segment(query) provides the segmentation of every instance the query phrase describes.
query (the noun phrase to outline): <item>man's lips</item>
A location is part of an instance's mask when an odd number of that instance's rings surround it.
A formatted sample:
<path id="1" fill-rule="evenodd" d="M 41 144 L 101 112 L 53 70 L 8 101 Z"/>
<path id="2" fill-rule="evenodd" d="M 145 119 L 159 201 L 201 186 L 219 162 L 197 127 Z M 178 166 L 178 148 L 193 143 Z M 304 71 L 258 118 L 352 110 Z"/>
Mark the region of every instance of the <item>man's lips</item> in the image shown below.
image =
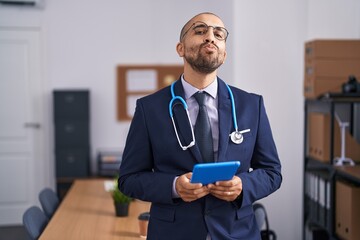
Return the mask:
<path id="1" fill-rule="evenodd" d="M 212 52 L 217 50 L 217 46 L 213 45 L 215 44 L 204 43 L 206 44 L 202 44 L 201 48 L 203 48 L 208 51 L 211 51 Z"/>

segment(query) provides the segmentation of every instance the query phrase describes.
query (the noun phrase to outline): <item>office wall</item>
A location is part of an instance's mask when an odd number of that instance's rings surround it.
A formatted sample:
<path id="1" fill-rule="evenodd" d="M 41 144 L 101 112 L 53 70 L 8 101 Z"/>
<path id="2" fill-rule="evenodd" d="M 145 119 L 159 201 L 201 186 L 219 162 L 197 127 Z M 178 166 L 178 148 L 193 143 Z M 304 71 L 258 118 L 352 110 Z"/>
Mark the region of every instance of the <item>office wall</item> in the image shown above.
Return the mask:
<path id="1" fill-rule="evenodd" d="M 235 61 L 238 67 L 235 71 L 238 86 L 252 92 L 263 95 L 268 115 L 282 164 L 283 182 L 280 190 L 261 201 L 266 207 L 269 217 L 270 226 L 277 234 L 279 239 L 301 239 L 302 219 L 301 221 L 302 195 L 303 119 L 302 76 L 303 58 L 302 49 L 306 27 L 306 4 L 302 1 L 290 0 L 277 0 L 273 1 L 241 1 L 235 3 L 235 25 L 238 30 L 235 37 L 237 44 L 235 48 Z"/>
<path id="2" fill-rule="evenodd" d="M 307 14 L 306 39 L 309 40 L 316 39 L 334 38 L 336 39 L 341 38 L 345 39 L 352 38 L 360 39 L 360 1 L 356 0 L 344 0 L 346 1 L 338 0 L 320 0 L 314 1 L 308 0 Z"/>
<path id="3" fill-rule="evenodd" d="M 223 3 L 219 6 L 216 1 L 168 1 L 164 0 L 150 1 L 137 0 L 133 1 L 94 1 L 83 0 L 69 1 L 48 1 L 44 14 L 47 39 L 48 76 L 52 88 L 90 88 L 91 94 L 91 133 L 94 158 L 98 149 L 123 148 L 130 122 L 117 122 L 116 117 L 116 74 L 115 69 L 118 64 L 182 64 L 182 60 L 177 54 L 175 48 L 179 38 L 179 34 L 182 27 L 190 17 L 200 12 L 207 11 L 213 11 L 223 17 L 231 32 L 232 19 L 231 2 Z M 227 79 L 232 79 L 232 61 L 228 61 L 221 70 Z M 93 164 L 93 170 L 95 166 L 95 158 Z M 229 49 L 233 48 L 229 45 Z"/>
<path id="4" fill-rule="evenodd" d="M 303 129 L 303 102 L 302 91 L 303 69 L 303 44 L 306 39 L 322 38 L 360 37 L 360 9 L 358 0 L 328 0 L 306 1 L 290 0 L 258 1 L 244 0 L 240 1 L 192 0 L 175 1 L 159 0 L 154 1 L 138 0 L 128 1 L 102 0 L 45 0 L 44 9 L 0 8 L 0 25 L 13 24 L 15 18 L 19 26 L 41 27 L 43 35 L 44 65 L 44 76 L 48 81 L 48 114 L 51 115 L 51 90 L 61 88 L 89 88 L 91 92 L 91 132 L 93 152 L 93 159 L 98 148 L 123 148 L 130 122 L 116 122 L 115 68 L 117 64 L 142 64 L 181 63 L 181 59 L 176 55 L 175 48 L 180 29 L 188 18 L 201 11 L 213 11 L 222 17 L 230 32 L 227 61 L 221 69 L 219 75 L 230 83 L 249 91 L 263 95 L 283 166 L 284 181 L 280 190 L 262 201 L 268 209 L 271 227 L 276 231 L 279 239 L 301 239 L 302 217 Z M 48 141 L 52 142 L 52 131 L 49 131 Z M 52 124 L 50 115 L 48 125 Z"/>
<path id="5" fill-rule="evenodd" d="M 236 65 L 235 72 L 236 85 L 249 91 L 258 93 L 264 96 L 265 103 L 283 167 L 283 183 L 280 190 L 274 194 L 261 201 L 267 206 L 271 228 L 275 230 L 279 239 L 302 239 L 302 228 L 303 154 L 303 104 L 304 100 L 302 92 L 303 76 L 303 47 L 305 41 L 320 38 L 360 38 L 360 1 L 356 0 L 306 1 L 291 0 L 259 1 L 248 1 L 234 1 L 234 27 L 236 28 L 234 61 Z"/>

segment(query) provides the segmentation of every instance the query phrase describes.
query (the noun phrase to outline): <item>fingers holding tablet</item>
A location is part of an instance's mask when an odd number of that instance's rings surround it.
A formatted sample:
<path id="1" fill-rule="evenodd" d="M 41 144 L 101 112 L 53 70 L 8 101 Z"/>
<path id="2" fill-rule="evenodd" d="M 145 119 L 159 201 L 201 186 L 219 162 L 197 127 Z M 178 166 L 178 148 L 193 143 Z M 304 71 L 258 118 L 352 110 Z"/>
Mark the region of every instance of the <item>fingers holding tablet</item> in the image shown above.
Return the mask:
<path id="1" fill-rule="evenodd" d="M 205 195 L 209 194 L 209 190 L 207 187 L 200 183 L 196 183 L 196 184 L 190 182 L 191 177 L 193 173 L 187 173 L 182 175 L 177 178 L 175 184 L 175 188 L 179 196 L 186 202 L 191 202 L 205 196 Z"/>
<path id="2" fill-rule="evenodd" d="M 228 201 L 233 201 L 241 194 L 242 190 L 242 183 L 241 179 L 237 176 L 233 176 L 232 180 L 226 181 L 220 181 L 215 183 L 217 184 L 209 184 L 208 186 L 210 193 L 211 194 L 216 197 L 223 200 Z"/>
<path id="3" fill-rule="evenodd" d="M 226 162 L 208 163 L 196 164 L 193 169 L 193 174 L 191 178 L 191 183 L 201 183 L 205 185 L 211 183 L 215 183 L 219 181 L 224 181 L 231 180 L 240 166 L 240 162 L 238 161 L 230 161 Z"/>

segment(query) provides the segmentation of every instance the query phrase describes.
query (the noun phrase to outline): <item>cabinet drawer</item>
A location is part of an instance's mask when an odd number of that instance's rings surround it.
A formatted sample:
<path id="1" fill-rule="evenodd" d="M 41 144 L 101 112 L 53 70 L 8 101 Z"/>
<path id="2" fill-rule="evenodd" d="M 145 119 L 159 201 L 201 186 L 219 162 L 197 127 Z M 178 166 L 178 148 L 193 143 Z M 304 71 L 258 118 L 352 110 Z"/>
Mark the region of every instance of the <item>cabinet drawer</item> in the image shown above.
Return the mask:
<path id="1" fill-rule="evenodd" d="M 84 177 L 89 175 L 89 151 L 88 147 L 83 149 L 65 149 L 57 150 L 56 153 L 56 171 L 57 177 Z"/>
<path id="2" fill-rule="evenodd" d="M 57 147 L 62 146 L 89 146 L 89 122 L 83 121 L 58 121 L 55 125 L 55 143 Z"/>
<path id="3" fill-rule="evenodd" d="M 56 90 L 58 91 L 54 91 L 54 109 L 55 121 L 71 118 L 72 119 L 76 119 L 89 120 L 89 91 L 85 90 L 73 91 L 60 91 Z"/>

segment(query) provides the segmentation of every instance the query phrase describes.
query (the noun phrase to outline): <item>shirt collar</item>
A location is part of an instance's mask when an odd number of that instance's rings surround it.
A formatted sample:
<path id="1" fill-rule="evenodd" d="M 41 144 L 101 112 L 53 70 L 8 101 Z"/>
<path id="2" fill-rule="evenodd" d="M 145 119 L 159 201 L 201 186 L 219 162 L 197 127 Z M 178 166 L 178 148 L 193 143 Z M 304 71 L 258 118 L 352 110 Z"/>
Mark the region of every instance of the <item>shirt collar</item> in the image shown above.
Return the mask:
<path id="1" fill-rule="evenodd" d="M 185 81 L 185 80 L 182 74 L 181 79 L 184 90 L 185 98 L 186 100 L 193 96 L 195 93 L 200 91 L 200 89 L 198 89 L 192 86 L 192 85 Z M 215 99 L 217 95 L 218 84 L 217 77 L 216 77 L 214 81 L 209 85 L 205 88 L 201 90 L 206 92 L 212 97 Z"/>

